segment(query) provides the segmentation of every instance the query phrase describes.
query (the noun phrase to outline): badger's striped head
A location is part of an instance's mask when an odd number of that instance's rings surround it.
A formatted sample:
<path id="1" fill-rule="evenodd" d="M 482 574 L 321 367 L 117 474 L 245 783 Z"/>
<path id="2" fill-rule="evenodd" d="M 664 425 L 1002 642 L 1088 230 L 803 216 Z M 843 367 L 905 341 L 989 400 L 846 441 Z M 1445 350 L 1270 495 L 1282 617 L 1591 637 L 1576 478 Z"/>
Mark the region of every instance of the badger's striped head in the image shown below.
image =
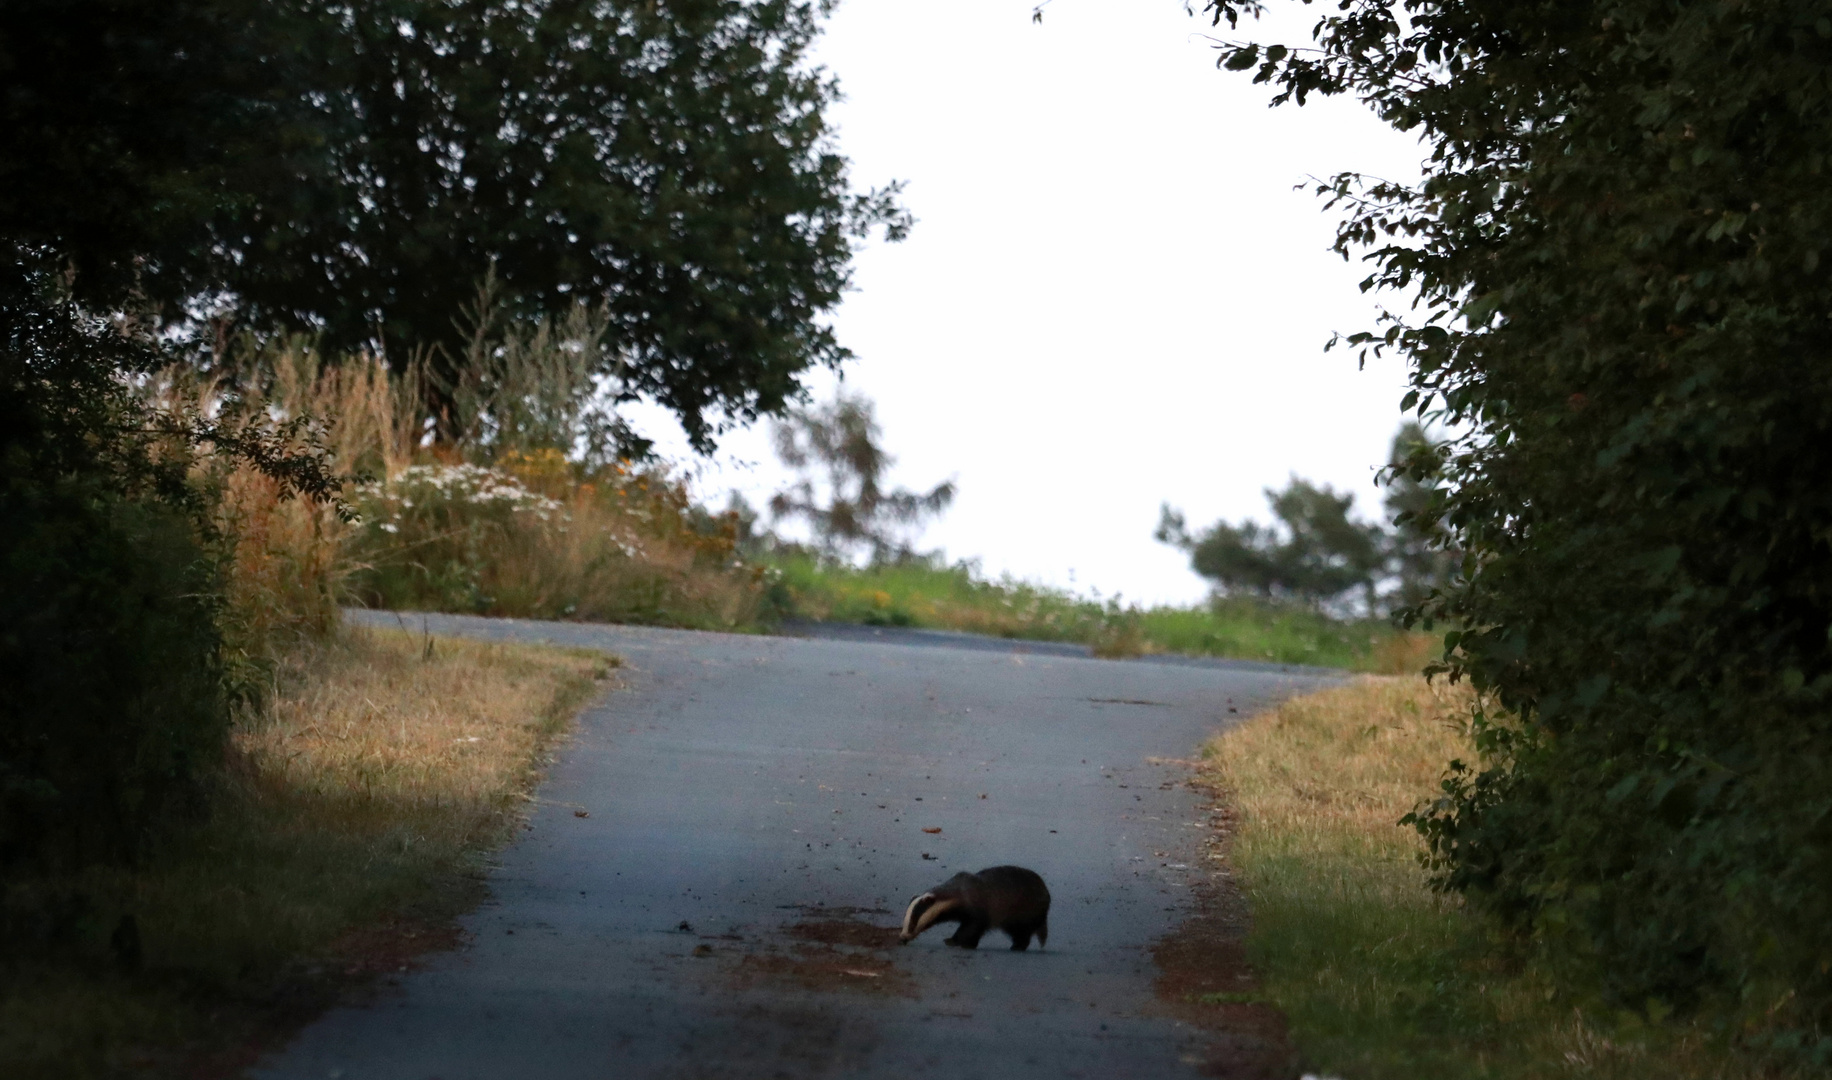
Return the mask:
<path id="1" fill-rule="evenodd" d="M 906 944 L 939 921 L 961 903 L 957 898 L 938 898 L 934 892 L 926 892 L 914 898 L 907 909 L 900 934 L 900 941 Z"/>

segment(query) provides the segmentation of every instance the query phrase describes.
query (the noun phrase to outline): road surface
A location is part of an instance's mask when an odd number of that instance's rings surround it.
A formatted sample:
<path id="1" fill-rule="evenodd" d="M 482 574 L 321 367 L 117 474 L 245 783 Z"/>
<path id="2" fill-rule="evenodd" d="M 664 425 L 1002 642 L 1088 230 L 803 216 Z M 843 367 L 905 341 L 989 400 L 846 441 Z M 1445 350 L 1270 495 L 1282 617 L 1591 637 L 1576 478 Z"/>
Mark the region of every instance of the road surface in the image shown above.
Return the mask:
<path id="1" fill-rule="evenodd" d="M 1214 1076 L 1228 1071 L 1214 1031 L 1195 1027 L 1157 991 L 1153 948 L 1190 922 L 1208 885 L 1205 802 L 1180 763 L 1226 723 L 1334 676 L 1314 670 L 1124 662 L 921 641 L 802 639 L 430 615 L 431 633 L 599 647 L 625 657 L 624 686 L 587 711 L 542 788 L 528 830 L 496 859 L 487 902 L 464 920 L 470 943 L 323 1017 L 254 1071 L 264 1080 L 536 1080 L 753 1077 L 1014 1078 Z M 1054 895 L 1048 947 L 1015 954 L 995 931 L 973 952 L 943 946 L 949 926 L 899 948 L 893 932 L 910 897 L 956 873 L 1007 862 L 1041 872 Z M 361 621 L 393 626 L 395 615 L 357 613 Z"/>

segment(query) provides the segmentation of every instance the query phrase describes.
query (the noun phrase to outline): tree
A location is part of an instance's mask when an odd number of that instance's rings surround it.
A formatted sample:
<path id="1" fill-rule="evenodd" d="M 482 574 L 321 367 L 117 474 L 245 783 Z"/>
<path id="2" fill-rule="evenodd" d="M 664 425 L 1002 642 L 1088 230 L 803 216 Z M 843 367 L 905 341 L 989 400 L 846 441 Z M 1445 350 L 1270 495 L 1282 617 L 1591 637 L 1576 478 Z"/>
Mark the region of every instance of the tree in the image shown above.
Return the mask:
<path id="1" fill-rule="evenodd" d="M 221 289 L 237 261 L 261 253 L 259 244 L 242 251 L 224 246 L 220 219 L 292 196 L 308 204 L 331 179 L 322 149 L 327 137 L 322 107 L 313 107 L 306 79 L 324 51 L 323 22 L 303 0 L 9 0 L 0 10 L 0 235 L 8 262 L 34 254 L 48 261 L 76 300 L 93 310 L 108 311 L 130 302 L 174 315 L 191 298 Z"/>
<path id="2" fill-rule="evenodd" d="M 1189 534 L 1184 516 L 1167 505 L 1163 507 L 1155 538 L 1189 552 L 1192 568 L 1225 592 L 1244 592 L 1275 600 L 1289 599 L 1312 605 L 1328 605 L 1355 590 L 1365 611 L 1379 610 L 1378 588 L 1385 559 L 1385 537 L 1379 526 L 1357 521 L 1350 515 L 1354 497 L 1293 477 L 1283 491 L 1264 491 L 1279 525 L 1269 528 L 1251 520 L 1235 525 L 1222 521 L 1197 534 Z"/>
<path id="3" fill-rule="evenodd" d="M 1382 479 L 1387 489 L 1383 504 L 1393 529 L 1386 538 L 1387 570 L 1395 584 L 1386 604 L 1399 609 L 1416 609 L 1449 588 L 1462 558 L 1452 545 L 1441 515 L 1442 487 L 1437 456 L 1442 448 L 1417 421 L 1408 421 L 1396 432 Z"/>
<path id="4" fill-rule="evenodd" d="M 907 532 L 927 518 L 941 513 L 953 501 L 955 485 L 947 480 L 923 495 L 901 488 L 884 490 L 884 475 L 896 460 L 880 447 L 881 434 L 869 398 L 841 393 L 825 406 L 795 410 L 775 428 L 776 451 L 783 463 L 802 472 L 802 478 L 770 499 L 771 514 L 778 519 L 801 518 L 807 522 L 825 556 L 844 559 L 863 549 L 874 562 L 896 561 L 914 555 Z M 825 500 L 817 490 L 817 485 L 825 488 Z"/>
<path id="5" fill-rule="evenodd" d="M 605 329 L 591 352 L 624 397 L 650 396 L 673 408 L 701 447 L 725 424 L 782 409 L 811 364 L 836 364 L 846 355 L 822 320 L 845 289 L 852 246 L 875 224 L 898 236 L 908 223 L 891 192 L 853 193 L 822 115 L 838 91 L 805 57 L 828 4 L 801 0 L 14 0 L 0 7 L 0 616 L 0 863 L 49 853 L 127 853 L 214 761 L 227 727 L 203 516 L 184 475 L 188 455 L 208 443 L 251 461 L 295 493 L 332 498 L 340 487 L 304 418 L 291 425 L 156 413 L 131 391 L 137 379 L 208 348 L 199 324 L 320 333 L 327 345 L 386 344 L 403 365 L 429 346 L 448 435 L 458 386 L 484 404 L 483 439 L 551 439 L 554 426 L 580 418 L 581 371 L 558 397 L 519 400 L 502 367 L 460 379 L 463 334 L 451 321 L 493 267 L 509 312 L 534 329 L 497 335 L 498 351 L 541 351 L 581 303 Z"/>
<path id="6" fill-rule="evenodd" d="M 1348 0 L 1316 23 L 1310 48 L 1224 42 L 1220 64 L 1277 87 L 1275 103 L 1350 93 L 1429 147 L 1421 183 L 1337 177 L 1319 189 L 1347 212 L 1336 246 L 1371 259 L 1368 287 L 1410 292 L 1416 306 L 1349 344 L 1403 352 L 1413 369 L 1404 407 L 1463 431 L 1434 461 L 1413 460 L 1404 471 L 1444 482 L 1437 506 L 1464 557 L 1465 577 L 1412 617 L 1450 624 L 1443 667 L 1486 693 L 1475 727 L 1483 761 L 1453 768 L 1441 798 L 1414 817 L 1431 844 L 1440 880 L 1561 954 L 1591 957 L 1618 1001 L 1652 1009 L 1718 1002 L 1778 1046 L 1832 1058 L 1832 891 L 1832 490 L 1832 310 L 1825 305 L 1832 141 L 1832 13 L 1826 4 Z M 1211 0 L 1208 13 L 1232 26 L 1257 3 Z"/>
<path id="7" fill-rule="evenodd" d="M 705 446 L 723 417 L 738 421 L 780 411 L 810 364 L 836 365 L 848 355 L 821 320 L 847 287 L 853 243 L 876 224 L 900 237 L 908 222 L 889 190 L 855 195 L 824 118 L 837 86 L 806 59 L 828 4 L 806 0 L 565 0 L 536 4 L 494 0 L 461 4 L 372 0 L 350 5 L 322 85 L 336 107 L 329 156 L 337 183 L 323 206 L 237 215 L 237 249 L 258 254 L 231 280 L 249 318 L 323 330 L 332 343 L 365 341 L 378 327 L 399 356 L 411 345 L 460 344 L 451 319 L 492 267 L 509 306 L 519 314 L 562 316 L 579 298 L 606 304 L 622 397 L 649 396 L 676 411 L 697 446 Z"/>
<path id="8" fill-rule="evenodd" d="M 416 346 L 441 346 L 434 363 L 453 382 L 464 336 L 452 321 L 491 271 L 512 315 L 563 317 L 580 300 L 606 307 L 622 397 L 649 396 L 673 409 L 702 448 L 722 425 L 781 411 L 810 365 L 836 365 L 848 356 L 822 320 L 847 287 L 853 245 L 877 225 L 898 239 L 910 223 L 891 189 L 855 194 L 824 118 L 838 87 L 806 58 L 829 4 L 821 0 L 649 0 L 261 2 L 257 0 L 22 0 L 0 13 L 0 61 L 10 65 L 0 136 L 0 234 L 68 259 L 84 303 L 156 302 L 169 319 L 213 305 L 224 320 L 319 333 L 328 347 L 384 343 L 403 364 Z"/>

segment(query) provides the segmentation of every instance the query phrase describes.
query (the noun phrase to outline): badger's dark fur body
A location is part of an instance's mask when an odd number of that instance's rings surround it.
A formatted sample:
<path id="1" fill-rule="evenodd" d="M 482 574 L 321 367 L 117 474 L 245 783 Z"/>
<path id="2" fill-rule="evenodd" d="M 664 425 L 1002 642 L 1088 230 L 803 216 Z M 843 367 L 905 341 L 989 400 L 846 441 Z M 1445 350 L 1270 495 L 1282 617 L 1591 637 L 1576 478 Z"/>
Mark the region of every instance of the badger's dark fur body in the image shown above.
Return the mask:
<path id="1" fill-rule="evenodd" d="M 1041 877 L 1028 869 L 1012 866 L 995 866 L 973 874 L 963 872 L 913 899 L 907 910 L 900 937 L 905 944 L 939 922 L 957 922 L 960 928 L 944 944 L 974 949 L 985 932 L 992 929 L 1001 930 L 1011 938 L 1013 951 L 1026 951 L 1034 934 L 1040 946 L 1047 943 L 1050 895 Z"/>

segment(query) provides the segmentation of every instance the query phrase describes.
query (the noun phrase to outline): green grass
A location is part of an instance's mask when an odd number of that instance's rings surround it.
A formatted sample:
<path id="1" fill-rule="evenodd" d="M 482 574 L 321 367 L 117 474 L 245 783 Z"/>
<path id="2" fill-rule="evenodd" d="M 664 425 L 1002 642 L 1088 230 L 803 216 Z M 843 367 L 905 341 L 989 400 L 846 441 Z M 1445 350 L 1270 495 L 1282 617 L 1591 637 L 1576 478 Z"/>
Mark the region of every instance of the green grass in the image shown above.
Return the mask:
<path id="1" fill-rule="evenodd" d="M 1011 580 L 989 583 L 964 566 L 941 567 L 921 562 L 860 568 L 823 563 L 805 555 L 779 554 L 771 559 L 770 602 L 779 617 L 964 631 L 1018 639 L 1072 642 L 1091 646 L 1098 656 L 1132 656 L 1144 653 L 1172 653 L 1318 665 L 1368 671 L 1419 670 L 1425 661 L 1430 639 L 1403 633 L 1382 620 L 1337 620 L 1305 608 L 1238 599 L 1219 600 L 1203 606 L 1134 608 L 1090 600 L 1062 591 Z"/>
<path id="2" fill-rule="evenodd" d="M 0 1075 L 12 1080 L 77 1080 L 117 1076 L 238 1075 L 253 1049 L 285 1036 L 354 979 L 391 975 L 421 950 L 451 935 L 449 918 L 475 901 L 482 854 L 510 836 L 548 745 L 599 686 L 611 660 L 601 655 L 420 637 L 398 632 L 353 633 L 335 645 L 302 647 L 285 656 L 272 701 L 237 724 L 234 754 L 212 796 L 208 816 L 167 836 L 139 866 L 13 876 L 0 885 Z M 138 944 L 125 952 L 112 939 L 131 914 Z"/>
<path id="3" fill-rule="evenodd" d="M 1252 915 L 1247 952 L 1261 983 L 1253 997 L 1283 1010 L 1305 1071 L 1350 1080 L 1749 1080 L 1790 1077 L 1736 1048 L 1708 1015 L 1650 1020 L 1604 1003 L 1581 972 L 1554 973 L 1499 935 L 1488 921 L 1427 889 L 1416 835 L 1394 823 L 1431 789 L 1446 760 L 1471 754 L 1455 722 L 1466 700 L 1411 678 L 1368 679 L 1292 700 L 1225 733 L 1209 745 L 1204 769 L 1235 811 L 1235 824 L 1224 859 L 1246 896 Z"/>

